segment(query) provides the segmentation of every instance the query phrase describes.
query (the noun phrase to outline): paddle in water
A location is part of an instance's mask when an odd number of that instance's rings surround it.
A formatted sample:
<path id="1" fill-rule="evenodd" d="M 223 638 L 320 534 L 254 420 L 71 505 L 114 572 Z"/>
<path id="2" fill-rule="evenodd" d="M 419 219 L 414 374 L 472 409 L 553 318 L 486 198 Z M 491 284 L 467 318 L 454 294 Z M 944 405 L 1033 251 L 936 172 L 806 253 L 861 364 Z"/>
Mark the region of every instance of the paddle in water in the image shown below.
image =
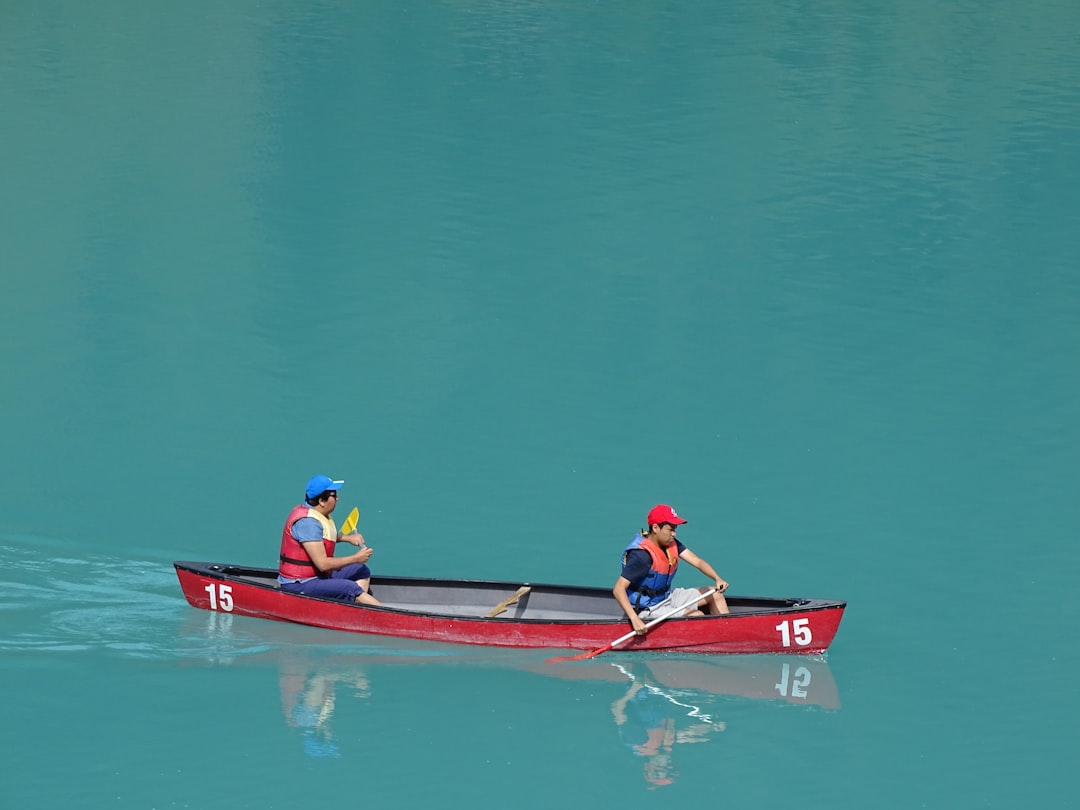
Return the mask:
<path id="1" fill-rule="evenodd" d="M 599 648 L 575 655 L 554 657 L 546 659 L 544 663 L 552 663 L 590 659 L 614 648 L 635 636 L 637 631 L 632 631 Z M 684 605 L 673 609 L 648 622 L 645 627 L 646 632 L 667 619 L 693 608 L 693 606 Z M 717 588 L 710 588 L 700 596 L 706 599 L 715 592 Z"/>

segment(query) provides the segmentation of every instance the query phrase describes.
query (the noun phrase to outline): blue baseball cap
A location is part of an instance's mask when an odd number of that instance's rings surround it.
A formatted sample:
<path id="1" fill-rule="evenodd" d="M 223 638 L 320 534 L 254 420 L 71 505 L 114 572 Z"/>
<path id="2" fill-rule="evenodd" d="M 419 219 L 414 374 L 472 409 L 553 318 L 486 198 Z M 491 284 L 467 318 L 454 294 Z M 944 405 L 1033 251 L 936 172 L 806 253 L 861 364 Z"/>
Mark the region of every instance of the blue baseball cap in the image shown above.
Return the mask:
<path id="1" fill-rule="evenodd" d="M 331 490 L 337 490 L 344 484 L 344 480 L 334 480 L 324 475 L 317 475 L 307 482 L 305 493 L 307 498 L 314 498 L 326 491 Z"/>

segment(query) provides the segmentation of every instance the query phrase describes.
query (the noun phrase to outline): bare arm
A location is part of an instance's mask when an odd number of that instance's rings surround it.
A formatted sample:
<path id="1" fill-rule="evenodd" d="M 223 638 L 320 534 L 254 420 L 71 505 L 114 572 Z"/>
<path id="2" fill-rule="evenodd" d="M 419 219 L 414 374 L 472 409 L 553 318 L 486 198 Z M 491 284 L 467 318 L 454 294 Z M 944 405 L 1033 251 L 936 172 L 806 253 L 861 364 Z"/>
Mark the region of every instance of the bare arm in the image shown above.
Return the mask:
<path id="1" fill-rule="evenodd" d="M 680 558 L 692 566 L 696 568 L 707 577 L 714 580 L 716 589 L 719 593 L 723 593 L 728 587 L 728 583 L 719 576 L 707 561 L 699 557 L 687 548 L 680 554 Z"/>
<path id="2" fill-rule="evenodd" d="M 302 544 L 314 567 L 321 573 L 326 573 L 343 568 L 351 564 L 367 562 L 373 552 L 371 548 L 364 547 L 356 553 L 342 557 L 333 557 L 327 556 L 322 540 L 303 542 Z"/>
<path id="3" fill-rule="evenodd" d="M 645 634 L 645 624 L 636 613 L 631 604 L 627 592 L 630 581 L 624 577 L 620 576 L 613 587 L 612 593 L 617 602 L 624 611 L 630 620 L 636 634 L 641 635 Z"/>
<path id="4" fill-rule="evenodd" d="M 346 535 L 343 534 L 339 531 L 336 542 L 345 542 L 350 543 L 358 547 L 362 547 L 366 544 L 362 534 L 358 532 L 354 532 L 350 534 Z"/>

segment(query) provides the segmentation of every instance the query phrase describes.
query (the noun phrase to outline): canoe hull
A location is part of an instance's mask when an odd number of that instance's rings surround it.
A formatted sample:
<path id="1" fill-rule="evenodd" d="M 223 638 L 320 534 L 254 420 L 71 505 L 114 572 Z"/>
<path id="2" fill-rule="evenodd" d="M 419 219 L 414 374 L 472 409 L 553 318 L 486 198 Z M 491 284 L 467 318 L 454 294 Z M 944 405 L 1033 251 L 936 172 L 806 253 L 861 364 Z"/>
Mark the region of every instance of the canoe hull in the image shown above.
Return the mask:
<path id="1" fill-rule="evenodd" d="M 179 562 L 174 564 L 186 600 L 196 608 L 357 633 L 451 643 L 518 648 L 550 648 L 588 650 L 602 647 L 628 632 L 629 624 L 606 589 L 532 585 L 529 594 L 492 619 L 476 608 L 473 615 L 452 615 L 461 601 L 476 600 L 476 604 L 493 606 L 516 593 L 521 583 L 422 580 L 406 578 L 373 578 L 372 589 L 388 607 L 380 608 L 285 593 L 276 586 L 275 571 L 218 564 Z M 824 654 L 836 634 L 846 603 L 822 600 L 728 598 L 733 611 L 731 616 L 671 619 L 618 647 L 621 651 L 662 651 L 715 654 L 789 653 Z M 417 598 L 427 599 L 431 609 L 394 607 Z"/>

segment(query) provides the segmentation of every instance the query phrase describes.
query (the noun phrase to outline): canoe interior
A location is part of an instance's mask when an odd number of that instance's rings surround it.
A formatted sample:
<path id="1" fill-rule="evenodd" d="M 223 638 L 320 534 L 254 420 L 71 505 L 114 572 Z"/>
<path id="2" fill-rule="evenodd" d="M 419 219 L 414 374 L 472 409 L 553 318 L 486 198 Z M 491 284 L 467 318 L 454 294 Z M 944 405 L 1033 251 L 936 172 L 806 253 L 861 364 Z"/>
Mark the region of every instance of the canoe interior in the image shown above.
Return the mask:
<path id="1" fill-rule="evenodd" d="M 382 602 L 385 610 L 455 618 L 483 618 L 499 603 L 513 596 L 524 583 L 425 579 L 419 578 L 374 576 L 371 585 L 372 594 Z M 551 622 L 603 622 L 622 621 L 625 617 L 608 588 L 530 584 L 531 590 L 499 615 L 495 620 Z M 278 590 L 276 570 L 231 565 L 200 563 L 176 563 L 177 566 L 211 576 Z M 831 601 L 808 599 L 789 599 L 728 596 L 728 603 L 732 614 L 774 613 L 789 610 L 807 610 L 836 605 Z M 317 597 L 297 597 L 311 600 Z"/>

